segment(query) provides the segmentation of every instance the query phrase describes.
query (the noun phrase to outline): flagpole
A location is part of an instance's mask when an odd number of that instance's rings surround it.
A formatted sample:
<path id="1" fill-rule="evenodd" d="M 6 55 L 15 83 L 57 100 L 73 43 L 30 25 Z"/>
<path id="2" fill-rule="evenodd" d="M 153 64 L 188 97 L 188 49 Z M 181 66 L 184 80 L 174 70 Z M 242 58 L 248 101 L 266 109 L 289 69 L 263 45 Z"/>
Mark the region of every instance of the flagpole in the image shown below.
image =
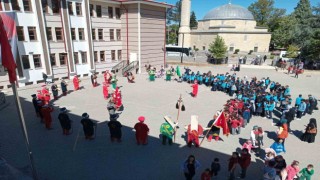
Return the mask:
<path id="1" fill-rule="evenodd" d="M 16 84 L 15 83 L 11 83 L 12 88 L 14 97 L 16 103 L 17 109 L 18 114 L 24 138 L 28 153 L 29 158 L 31 165 L 32 172 L 34 180 L 38 180 L 38 178 L 34 163 L 33 154 L 31 150 L 29 141 L 28 137 L 27 128 L 26 130 L 25 120 L 23 114 L 19 97 Z"/>
<path id="2" fill-rule="evenodd" d="M 201 147 L 201 143 L 202 144 L 204 140 L 207 136 L 216 122 L 220 117 L 223 112 L 220 112 L 219 116 L 215 119 L 215 120 L 206 134 L 200 143 L 199 147 L 200 145 Z"/>

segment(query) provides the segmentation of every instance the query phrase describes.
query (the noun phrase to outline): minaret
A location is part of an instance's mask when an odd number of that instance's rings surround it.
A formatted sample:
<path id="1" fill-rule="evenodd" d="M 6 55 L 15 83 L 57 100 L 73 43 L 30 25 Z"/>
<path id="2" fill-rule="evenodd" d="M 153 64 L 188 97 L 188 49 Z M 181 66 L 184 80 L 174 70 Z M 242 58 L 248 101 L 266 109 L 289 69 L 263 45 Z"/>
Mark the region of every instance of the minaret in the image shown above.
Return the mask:
<path id="1" fill-rule="evenodd" d="M 178 45 L 180 46 L 187 47 L 187 48 L 191 47 L 191 43 L 190 28 L 190 22 L 191 4 L 191 0 L 181 0 L 181 19 L 180 23 L 179 34 Z"/>

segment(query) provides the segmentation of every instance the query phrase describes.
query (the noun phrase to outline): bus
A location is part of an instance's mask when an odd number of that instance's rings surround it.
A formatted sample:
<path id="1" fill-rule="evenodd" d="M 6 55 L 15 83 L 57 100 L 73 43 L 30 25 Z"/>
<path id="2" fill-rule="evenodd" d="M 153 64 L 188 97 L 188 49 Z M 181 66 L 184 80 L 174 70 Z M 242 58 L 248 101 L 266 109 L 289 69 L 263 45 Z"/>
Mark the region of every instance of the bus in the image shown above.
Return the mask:
<path id="1" fill-rule="evenodd" d="M 184 56 L 190 56 L 190 53 L 191 49 L 189 48 L 185 48 L 187 47 L 182 48 L 181 46 L 167 45 L 166 46 L 166 52 L 168 56 L 181 56 L 181 52 L 182 54 L 183 52 Z"/>

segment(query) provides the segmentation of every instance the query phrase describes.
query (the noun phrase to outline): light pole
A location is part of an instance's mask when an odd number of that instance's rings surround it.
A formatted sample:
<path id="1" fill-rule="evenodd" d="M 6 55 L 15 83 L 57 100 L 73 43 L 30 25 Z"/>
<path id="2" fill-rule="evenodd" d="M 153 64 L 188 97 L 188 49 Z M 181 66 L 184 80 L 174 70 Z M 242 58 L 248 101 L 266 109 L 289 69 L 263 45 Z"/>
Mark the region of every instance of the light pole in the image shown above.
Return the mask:
<path id="1" fill-rule="evenodd" d="M 180 111 L 185 111 L 185 107 L 183 103 L 182 97 L 181 93 L 180 96 L 176 104 L 176 109 L 178 109 L 178 111 L 176 123 L 177 124 L 179 119 Z M 174 136 L 174 143 L 176 139 L 176 134 L 177 126 L 174 127 L 174 133 L 175 131 Z"/>

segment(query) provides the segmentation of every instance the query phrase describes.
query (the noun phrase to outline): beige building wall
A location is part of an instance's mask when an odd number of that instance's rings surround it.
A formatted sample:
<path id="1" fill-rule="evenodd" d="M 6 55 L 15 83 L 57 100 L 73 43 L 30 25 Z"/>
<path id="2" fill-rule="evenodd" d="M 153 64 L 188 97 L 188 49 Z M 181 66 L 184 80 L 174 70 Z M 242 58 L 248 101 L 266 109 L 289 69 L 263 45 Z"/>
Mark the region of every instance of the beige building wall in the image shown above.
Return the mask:
<path id="1" fill-rule="evenodd" d="M 208 50 L 210 44 L 214 41 L 216 37 L 216 33 L 199 33 L 195 34 L 191 34 L 191 43 L 192 41 L 191 47 L 192 49 L 197 48 L 201 51 L 204 50 Z"/>
<path id="2" fill-rule="evenodd" d="M 142 4 L 140 13 L 141 15 L 141 64 L 142 68 L 145 64 L 149 64 L 159 67 L 164 64 L 165 59 L 165 52 L 164 54 L 165 46 L 165 30 L 166 20 L 165 22 L 166 16 L 166 8 L 160 7 L 156 7 Z"/>

